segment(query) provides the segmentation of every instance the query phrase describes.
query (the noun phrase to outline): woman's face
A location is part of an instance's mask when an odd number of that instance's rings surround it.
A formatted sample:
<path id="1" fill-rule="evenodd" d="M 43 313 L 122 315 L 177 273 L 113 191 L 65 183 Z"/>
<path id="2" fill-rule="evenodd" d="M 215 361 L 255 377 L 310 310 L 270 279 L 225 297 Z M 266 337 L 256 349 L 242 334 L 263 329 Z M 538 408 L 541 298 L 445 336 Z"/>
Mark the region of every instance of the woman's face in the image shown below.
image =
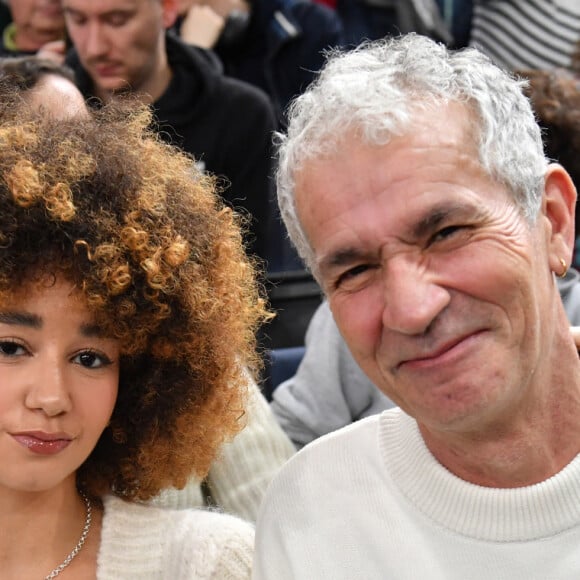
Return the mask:
<path id="1" fill-rule="evenodd" d="M 0 465 L 0 490 L 27 491 L 49 490 L 75 477 L 75 472 L 91 453 L 109 420 L 115 404 L 118 388 L 120 350 L 118 341 L 105 336 L 95 323 L 83 300 L 70 283 L 57 278 L 56 282 L 27 287 L 15 297 L 0 301 Z"/>

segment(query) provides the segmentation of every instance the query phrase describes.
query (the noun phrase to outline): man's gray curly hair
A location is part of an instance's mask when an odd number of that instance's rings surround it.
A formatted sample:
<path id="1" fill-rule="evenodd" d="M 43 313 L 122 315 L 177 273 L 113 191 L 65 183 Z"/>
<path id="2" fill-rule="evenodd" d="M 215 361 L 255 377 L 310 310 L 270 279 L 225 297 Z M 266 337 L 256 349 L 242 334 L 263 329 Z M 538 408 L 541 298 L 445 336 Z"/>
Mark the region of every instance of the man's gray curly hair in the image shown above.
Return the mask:
<path id="1" fill-rule="evenodd" d="M 547 161 L 544 155 L 540 130 L 529 102 L 522 92 L 525 83 L 492 64 L 488 58 L 473 48 L 454 52 L 424 36 L 410 35 L 367 43 L 349 52 L 332 51 L 327 56 L 327 62 L 316 81 L 290 105 L 287 134 L 277 134 L 278 159 L 277 182 L 279 207 L 290 236 L 299 253 L 310 268 L 314 267 L 312 250 L 297 216 L 294 195 L 294 176 L 309 159 L 331 154 L 345 134 L 355 130 L 367 144 L 386 145 L 392 138 L 413 130 L 413 112 L 422 109 L 436 112 L 437 108 L 450 102 L 464 103 L 472 113 L 473 125 L 470 130 L 477 142 L 480 164 L 491 178 L 506 186 L 513 194 L 516 203 L 530 223 L 534 221 L 540 207 Z"/>

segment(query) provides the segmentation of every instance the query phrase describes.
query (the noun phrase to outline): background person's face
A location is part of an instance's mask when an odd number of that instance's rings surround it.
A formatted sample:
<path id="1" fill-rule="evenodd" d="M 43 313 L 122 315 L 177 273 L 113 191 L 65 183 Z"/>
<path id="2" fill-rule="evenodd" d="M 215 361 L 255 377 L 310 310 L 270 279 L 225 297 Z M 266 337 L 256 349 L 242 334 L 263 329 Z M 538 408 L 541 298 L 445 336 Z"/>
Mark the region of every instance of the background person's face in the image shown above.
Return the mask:
<path id="1" fill-rule="evenodd" d="M 338 152 L 329 158 L 311 160 L 297 176 L 296 197 L 299 214 L 319 266 L 320 277 L 336 321 L 357 362 L 380 389 L 421 424 L 441 432 L 478 430 L 524 412 L 554 361 L 550 354 L 550 337 L 554 337 L 554 325 L 562 322 L 556 315 L 559 299 L 549 265 L 554 260 L 547 219 L 543 215 L 532 228 L 524 219 L 504 187 L 490 180 L 478 164 L 476 147 L 467 141 L 463 128 L 468 126 L 465 112 L 457 106 L 436 116 L 426 113 L 413 136 L 397 138 L 384 147 L 368 146 L 355 139 L 342 142 Z"/>
<path id="2" fill-rule="evenodd" d="M 165 7 L 161 0 L 73 0 L 63 0 L 67 28 L 70 37 L 78 53 L 82 65 L 91 77 L 98 93 L 111 93 L 124 90 L 144 91 L 158 72 L 164 57 L 164 34 L 166 19 Z"/>
<path id="3" fill-rule="evenodd" d="M 64 32 L 64 19 L 60 0 L 11 0 L 10 5 L 10 9 L 14 23 L 16 24 L 17 28 L 39 34 L 47 34 L 54 33 L 58 37 Z"/>

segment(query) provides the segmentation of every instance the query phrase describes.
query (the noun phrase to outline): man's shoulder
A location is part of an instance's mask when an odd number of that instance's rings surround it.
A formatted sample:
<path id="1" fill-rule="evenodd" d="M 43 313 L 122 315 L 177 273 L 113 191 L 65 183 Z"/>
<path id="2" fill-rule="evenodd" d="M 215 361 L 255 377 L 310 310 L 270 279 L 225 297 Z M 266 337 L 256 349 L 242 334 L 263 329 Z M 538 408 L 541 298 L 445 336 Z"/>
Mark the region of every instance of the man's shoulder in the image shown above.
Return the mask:
<path id="1" fill-rule="evenodd" d="M 224 74 L 220 74 L 216 79 L 214 90 L 220 93 L 223 98 L 236 103 L 237 106 L 243 106 L 266 111 L 272 111 L 272 105 L 269 96 L 261 89 L 251 84 Z"/>
<path id="2" fill-rule="evenodd" d="M 304 477 L 311 477 L 315 480 L 321 481 L 325 479 L 335 481 L 338 474 L 358 472 L 367 465 L 380 462 L 379 434 L 380 422 L 389 414 L 397 414 L 399 409 L 392 409 L 382 413 L 365 418 L 318 438 L 304 447 L 285 464 L 271 486 L 273 490 L 277 485 L 284 487 L 298 485 Z"/>
<path id="3" fill-rule="evenodd" d="M 188 45 L 173 35 L 167 35 L 167 42 L 168 57 L 172 68 L 178 67 L 191 70 L 193 75 L 193 69 L 203 81 L 204 87 L 211 95 L 212 100 L 217 98 L 221 101 L 237 102 L 256 107 L 267 108 L 271 107 L 269 98 L 264 91 L 248 83 L 233 78 L 224 74 L 222 64 L 217 55 L 212 51 Z"/>
<path id="4" fill-rule="evenodd" d="M 388 472 L 382 459 L 381 432 L 385 421 L 397 421 L 398 410 L 394 409 L 359 421 L 320 438 L 307 445 L 286 463 L 270 484 L 260 508 L 257 527 L 258 543 L 264 540 L 264 533 L 269 537 L 273 534 L 282 539 L 286 530 L 292 528 L 305 533 L 319 517 L 327 518 L 327 523 L 336 517 L 343 518 L 346 512 L 349 516 L 376 504 L 378 494 L 384 499 L 388 482 Z"/>
<path id="5" fill-rule="evenodd" d="M 303 29 L 313 31 L 321 27 L 341 30 L 340 19 L 334 10 L 322 4 L 308 0 L 294 0 L 282 3 L 285 5 L 287 13 L 291 14 L 294 19 L 298 22 Z"/>
<path id="6" fill-rule="evenodd" d="M 381 414 L 376 414 L 336 430 L 321 437 L 314 441 L 305 448 L 310 450 L 310 453 L 325 453 L 327 449 L 338 448 L 355 448 L 364 443 L 375 438 L 381 417 Z"/>

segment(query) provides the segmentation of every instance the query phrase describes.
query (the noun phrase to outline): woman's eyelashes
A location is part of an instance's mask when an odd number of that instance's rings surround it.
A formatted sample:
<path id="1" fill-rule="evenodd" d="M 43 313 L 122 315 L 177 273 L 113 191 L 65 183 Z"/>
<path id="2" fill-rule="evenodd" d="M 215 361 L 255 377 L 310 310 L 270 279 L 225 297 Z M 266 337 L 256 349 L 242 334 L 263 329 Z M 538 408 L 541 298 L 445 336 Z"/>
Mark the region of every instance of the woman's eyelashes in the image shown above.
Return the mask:
<path id="1" fill-rule="evenodd" d="M 103 352 L 90 349 L 78 353 L 71 359 L 74 363 L 88 369 L 97 369 L 106 367 L 113 364 L 113 360 Z"/>
<path id="2" fill-rule="evenodd" d="M 12 358 L 22 356 L 29 353 L 28 352 L 27 348 L 15 339 L 0 339 L 0 357 Z"/>
<path id="3" fill-rule="evenodd" d="M 75 353 L 70 359 L 72 363 L 77 364 L 88 369 L 97 369 L 109 366 L 114 362 L 112 358 L 100 350 L 89 348 Z M 31 354 L 27 347 L 20 342 L 14 339 L 0 339 L 0 358 L 13 359 L 24 356 Z"/>

